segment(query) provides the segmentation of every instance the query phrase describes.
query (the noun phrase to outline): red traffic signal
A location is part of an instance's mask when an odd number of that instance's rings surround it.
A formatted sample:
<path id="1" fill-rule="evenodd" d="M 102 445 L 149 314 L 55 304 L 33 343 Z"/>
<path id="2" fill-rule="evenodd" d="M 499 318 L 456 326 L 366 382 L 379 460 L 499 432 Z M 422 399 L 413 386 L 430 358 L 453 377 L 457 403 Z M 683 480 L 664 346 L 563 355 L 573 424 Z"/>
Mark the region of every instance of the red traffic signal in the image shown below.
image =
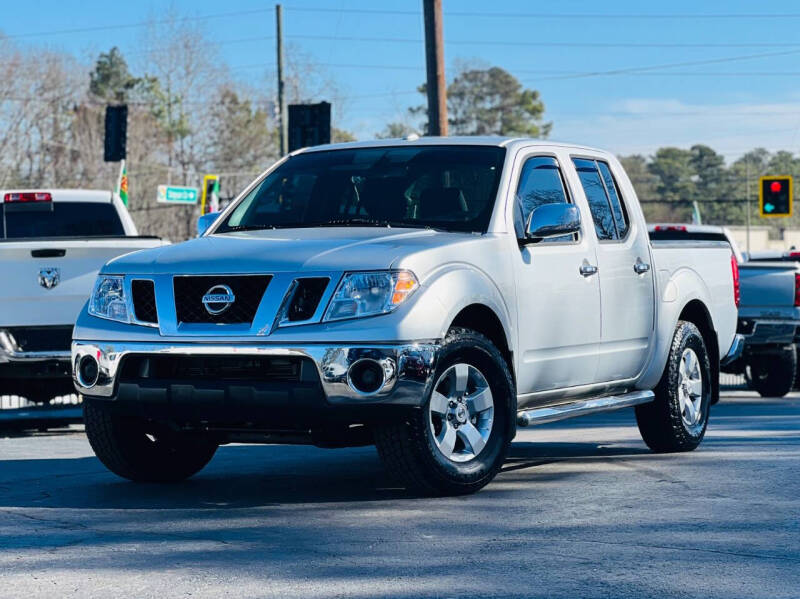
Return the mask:
<path id="1" fill-rule="evenodd" d="M 766 176 L 760 178 L 759 194 L 760 214 L 763 217 L 792 217 L 792 176 Z"/>

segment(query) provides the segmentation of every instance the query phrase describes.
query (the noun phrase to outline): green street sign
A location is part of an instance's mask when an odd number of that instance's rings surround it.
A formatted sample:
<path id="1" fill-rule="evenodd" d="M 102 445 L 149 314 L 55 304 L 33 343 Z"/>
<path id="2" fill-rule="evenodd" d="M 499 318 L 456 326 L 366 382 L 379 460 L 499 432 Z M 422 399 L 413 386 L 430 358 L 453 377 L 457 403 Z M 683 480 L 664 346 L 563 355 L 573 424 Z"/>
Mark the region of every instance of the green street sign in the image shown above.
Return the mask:
<path id="1" fill-rule="evenodd" d="M 161 203 L 188 204 L 197 204 L 199 196 L 199 188 L 189 187 L 159 185 L 157 191 L 157 202 Z"/>

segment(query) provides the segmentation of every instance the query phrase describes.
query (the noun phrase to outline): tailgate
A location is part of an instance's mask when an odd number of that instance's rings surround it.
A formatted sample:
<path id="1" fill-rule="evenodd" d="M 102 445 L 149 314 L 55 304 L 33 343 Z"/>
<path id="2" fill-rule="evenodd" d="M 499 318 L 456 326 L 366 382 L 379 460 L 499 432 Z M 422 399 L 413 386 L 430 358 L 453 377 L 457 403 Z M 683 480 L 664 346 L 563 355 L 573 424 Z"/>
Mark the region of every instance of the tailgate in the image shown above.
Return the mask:
<path id="1" fill-rule="evenodd" d="M 795 273 L 799 271 L 795 263 L 745 263 L 740 266 L 741 308 L 766 307 L 794 307 L 795 293 Z"/>
<path id="2" fill-rule="evenodd" d="M 0 327 L 11 326 L 70 325 L 74 323 L 80 310 L 91 292 L 97 272 L 109 259 L 137 250 L 161 245 L 160 241 L 152 239 L 122 238 L 91 240 L 68 240 L 16 241 L 0 242 L 0 279 L 3 283 L 0 287 Z"/>

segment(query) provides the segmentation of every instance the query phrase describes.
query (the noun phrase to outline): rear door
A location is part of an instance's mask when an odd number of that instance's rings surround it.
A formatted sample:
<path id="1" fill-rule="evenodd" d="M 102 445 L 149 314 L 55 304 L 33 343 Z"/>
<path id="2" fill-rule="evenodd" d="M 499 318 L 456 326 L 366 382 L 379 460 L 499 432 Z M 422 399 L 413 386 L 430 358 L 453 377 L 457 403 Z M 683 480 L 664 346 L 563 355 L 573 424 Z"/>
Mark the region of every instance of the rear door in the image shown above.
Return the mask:
<path id="1" fill-rule="evenodd" d="M 517 296 L 520 360 L 517 391 L 521 394 L 585 385 L 595 382 L 598 346 L 600 339 L 600 289 L 598 277 L 585 268 L 582 275 L 581 266 L 591 267 L 596 261 L 593 236 L 585 234 L 592 221 L 583 208 L 583 229 L 579 234 L 521 244 L 514 254 Z M 558 158 L 554 156 L 530 154 L 523 156 L 521 169 L 515 187 L 514 221 L 517 238 L 523 239 L 524 225 L 533 209 L 547 203 L 573 202 L 574 195 L 569 192 Z"/>
<path id="2" fill-rule="evenodd" d="M 648 355 L 654 326 L 654 291 L 653 270 L 650 263 L 650 250 L 647 232 L 630 214 L 617 181 L 608 163 L 603 159 L 591 157 L 573 157 L 573 163 L 590 209 L 598 242 L 596 250 L 600 284 L 601 308 L 601 339 L 597 370 L 597 382 L 617 381 L 635 377 L 644 366 Z"/>

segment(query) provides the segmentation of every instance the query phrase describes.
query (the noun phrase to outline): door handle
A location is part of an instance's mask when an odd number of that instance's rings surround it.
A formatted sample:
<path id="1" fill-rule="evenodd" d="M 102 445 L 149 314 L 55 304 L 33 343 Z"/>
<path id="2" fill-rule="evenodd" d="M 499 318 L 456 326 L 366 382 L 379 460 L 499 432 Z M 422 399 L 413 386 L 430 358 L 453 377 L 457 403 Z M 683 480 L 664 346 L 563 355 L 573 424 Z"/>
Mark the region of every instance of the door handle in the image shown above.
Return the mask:
<path id="1" fill-rule="evenodd" d="M 641 258 L 637 258 L 637 260 L 634 265 L 633 268 L 636 274 L 644 274 L 650 270 L 650 265 L 642 261 Z"/>
<path id="2" fill-rule="evenodd" d="M 579 269 L 580 274 L 585 277 L 589 277 L 592 276 L 598 272 L 598 266 L 592 265 L 587 261 L 585 259 Z"/>

